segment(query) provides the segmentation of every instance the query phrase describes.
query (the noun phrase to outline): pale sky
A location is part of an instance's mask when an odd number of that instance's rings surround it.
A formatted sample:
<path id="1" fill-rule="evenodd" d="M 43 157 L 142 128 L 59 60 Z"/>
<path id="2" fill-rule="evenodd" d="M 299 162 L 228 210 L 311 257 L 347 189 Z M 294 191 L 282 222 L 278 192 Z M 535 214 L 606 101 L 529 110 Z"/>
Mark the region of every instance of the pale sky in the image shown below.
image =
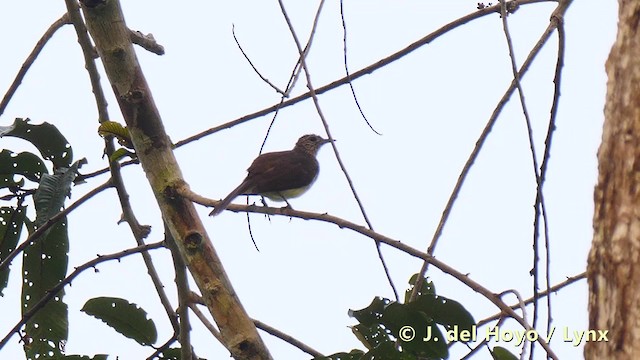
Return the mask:
<path id="1" fill-rule="evenodd" d="M 426 252 L 452 188 L 483 127 L 511 80 L 511 68 L 500 17 L 495 13 L 462 26 L 388 66 L 353 82 L 358 99 L 371 124 L 383 135 L 375 135 L 362 120 L 346 85 L 318 97 L 342 158 L 376 231 Z M 375 296 L 393 297 L 370 239 L 327 223 L 251 215 L 252 230 L 260 252 L 255 251 L 248 233 L 245 215 L 228 212 L 208 219 L 209 209 L 198 206 L 212 241 L 249 316 L 277 328 L 327 355 L 362 347 L 347 326 L 357 324 L 346 311 L 366 307 Z M 128 27 L 151 34 L 166 48 L 164 57 L 136 50 L 167 130 L 173 142 L 277 103 L 280 97 L 255 74 L 234 43 L 231 27 L 253 62 L 270 81 L 284 88 L 298 55 L 277 2 L 256 1 L 179 3 L 122 0 Z M 606 78 L 603 66 L 615 37 L 616 3 L 575 1 L 565 17 L 566 51 L 559 111 L 544 191 L 549 215 L 552 285 L 584 271 L 592 234 L 593 189 L 597 173 L 596 154 L 601 135 Z M 525 124 L 518 98 L 514 96 L 503 111 L 467 179 L 434 255 L 494 292 L 516 289 L 525 299 L 531 296 L 532 232 L 535 185 Z M 84 174 L 104 167 L 103 140 L 98 136 L 95 104 L 74 29 L 67 25 L 51 39 L 0 119 L 0 125 L 10 125 L 17 116 L 55 124 L 71 143 L 76 159 L 87 158 Z M 111 354 L 110 359 L 142 359 L 154 352 L 120 335 L 106 325 L 78 310 L 88 299 L 98 296 L 122 297 L 143 307 L 159 328 L 158 347 L 173 334 L 139 255 L 122 260 L 98 265 L 99 272 L 86 272 L 65 289 L 71 322 L 67 354 Z M 353 72 L 399 50 L 448 23 L 475 10 L 477 1 L 367 1 L 345 2 L 349 68 Z M 221 199 L 242 180 L 266 133 L 272 114 L 207 137 L 175 151 L 184 175 L 192 190 L 209 198 Z M 101 255 L 136 246 L 127 225 L 116 225 L 121 212 L 113 189 L 100 194 L 69 216 L 71 247 L 69 269 Z M 63 0 L 0 4 L 0 92 L 5 91 L 40 36 L 65 10 Z M 312 190 L 291 202 L 294 209 L 328 213 L 361 224 L 365 224 L 331 149 L 325 146 L 318 155 L 322 171 Z M 313 86 L 319 87 L 344 76 L 342 30 L 338 1 L 326 2 L 308 60 Z M 552 96 L 558 38 L 554 34 L 522 82 L 532 121 L 536 151 L 542 155 Z M 265 151 L 289 150 L 301 134 L 327 135 L 310 100 L 280 111 Z M 548 25 L 555 2 L 524 5 L 508 19 L 519 65 Z M 554 326 L 572 331 L 587 329 L 587 286 L 584 280 L 552 296 Z M 141 167 L 127 167 L 123 172 L 137 219 L 153 227 L 149 243 L 163 239 L 160 215 Z M 460 301 L 478 321 L 494 314 L 497 308 L 456 280 L 431 266 L 428 274 L 439 294 Z M 20 260 L 13 264 L 9 286 L 0 300 L 2 337 L 19 320 Z M 398 291 L 403 292 L 411 275 L 419 271 L 421 262 L 396 250 L 382 246 Z M 208 359 L 227 358 L 228 352 L 192 317 L 195 354 Z M 317 4 L 285 2 L 300 38 L 307 39 Z M 280 340 L 260 332 L 275 359 L 309 359 L 307 355 Z M 169 250 L 156 250 L 152 254 L 171 299 L 176 299 Z M 549 343 L 560 358 L 582 358 L 582 346 L 575 347 L 558 333 Z M 16 335 L 0 354 L 6 360 L 24 357 Z M 75 187 L 69 204 L 107 179 L 103 176 Z M 123 121 L 103 74 L 112 120 Z M 17 151 L 23 143 L 3 137 L 2 147 Z M 466 348 L 459 344 L 451 348 L 451 360 L 466 354 Z M 292 93 L 296 95 L 307 91 L 303 75 Z M 512 342 L 499 342 L 513 353 L 520 354 Z M 506 322 L 504 329 L 521 330 L 515 322 Z M 536 359 L 544 359 L 541 348 L 536 349 Z M 489 358 L 486 351 L 475 358 Z"/>

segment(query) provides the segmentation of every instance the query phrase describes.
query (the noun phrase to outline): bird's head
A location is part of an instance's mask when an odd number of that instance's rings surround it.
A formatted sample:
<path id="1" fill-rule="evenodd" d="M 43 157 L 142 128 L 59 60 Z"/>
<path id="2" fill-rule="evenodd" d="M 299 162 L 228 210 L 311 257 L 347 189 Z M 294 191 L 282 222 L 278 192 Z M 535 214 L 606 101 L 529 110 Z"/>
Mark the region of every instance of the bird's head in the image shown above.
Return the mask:
<path id="1" fill-rule="evenodd" d="M 297 142 L 295 146 L 295 149 L 301 150 L 315 156 L 322 145 L 333 141 L 334 140 L 325 139 L 317 135 L 313 134 L 309 134 L 301 137 Z"/>

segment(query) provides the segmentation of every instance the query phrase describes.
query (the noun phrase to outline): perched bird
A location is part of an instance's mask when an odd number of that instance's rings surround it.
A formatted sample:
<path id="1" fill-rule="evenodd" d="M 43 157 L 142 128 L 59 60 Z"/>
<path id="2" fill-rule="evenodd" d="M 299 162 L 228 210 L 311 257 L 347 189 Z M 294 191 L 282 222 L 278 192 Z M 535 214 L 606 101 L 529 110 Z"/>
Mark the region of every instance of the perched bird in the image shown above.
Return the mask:
<path id="1" fill-rule="evenodd" d="M 332 141 L 313 134 L 301 136 L 292 150 L 267 153 L 258 156 L 247 170 L 248 174 L 244 181 L 226 196 L 214 209 L 209 215 L 214 216 L 226 209 L 234 198 L 240 195 L 260 195 L 275 201 L 285 201 L 289 207 L 288 199 L 298 197 L 308 190 L 315 181 L 319 172 L 319 165 L 316 156 L 321 146 Z"/>

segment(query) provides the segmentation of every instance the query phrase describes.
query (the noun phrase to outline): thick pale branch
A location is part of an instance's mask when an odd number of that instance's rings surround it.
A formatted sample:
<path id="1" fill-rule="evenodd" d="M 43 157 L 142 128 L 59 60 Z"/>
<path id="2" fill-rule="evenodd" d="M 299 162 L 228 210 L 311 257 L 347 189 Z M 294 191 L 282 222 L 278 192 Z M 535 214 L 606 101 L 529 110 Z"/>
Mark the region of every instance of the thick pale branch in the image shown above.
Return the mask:
<path id="1" fill-rule="evenodd" d="M 173 188 L 184 183 L 180 169 L 172 151 L 172 146 L 135 53 L 119 2 L 115 0 L 96 1 L 81 1 L 87 26 L 103 63 L 109 80 L 128 128 L 137 154 L 155 196 L 165 222 L 209 309 L 219 328 L 225 345 L 236 359 L 267 359 L 271 358 L 254 325 L 239 301 L 192 203 L 184 198 L 174 196 Z"/>

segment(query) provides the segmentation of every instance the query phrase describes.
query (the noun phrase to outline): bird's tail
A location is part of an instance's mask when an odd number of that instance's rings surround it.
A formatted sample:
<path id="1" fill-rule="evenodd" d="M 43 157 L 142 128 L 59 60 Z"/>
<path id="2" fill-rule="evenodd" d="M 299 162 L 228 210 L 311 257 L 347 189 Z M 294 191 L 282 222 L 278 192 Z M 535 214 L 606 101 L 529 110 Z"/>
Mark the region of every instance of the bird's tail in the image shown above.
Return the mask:
<path id="1" fill-rule="evenodd" d="M 215 216 L 224 211 L 235 198 L 239 195 L 245 193 L 248 189 L 248 185 L 246 181 L 243 181 L 241 184 L 225 197 L 219 204 L 215 206 L 213 211 L 210 212 L 209 216 Z"/>

